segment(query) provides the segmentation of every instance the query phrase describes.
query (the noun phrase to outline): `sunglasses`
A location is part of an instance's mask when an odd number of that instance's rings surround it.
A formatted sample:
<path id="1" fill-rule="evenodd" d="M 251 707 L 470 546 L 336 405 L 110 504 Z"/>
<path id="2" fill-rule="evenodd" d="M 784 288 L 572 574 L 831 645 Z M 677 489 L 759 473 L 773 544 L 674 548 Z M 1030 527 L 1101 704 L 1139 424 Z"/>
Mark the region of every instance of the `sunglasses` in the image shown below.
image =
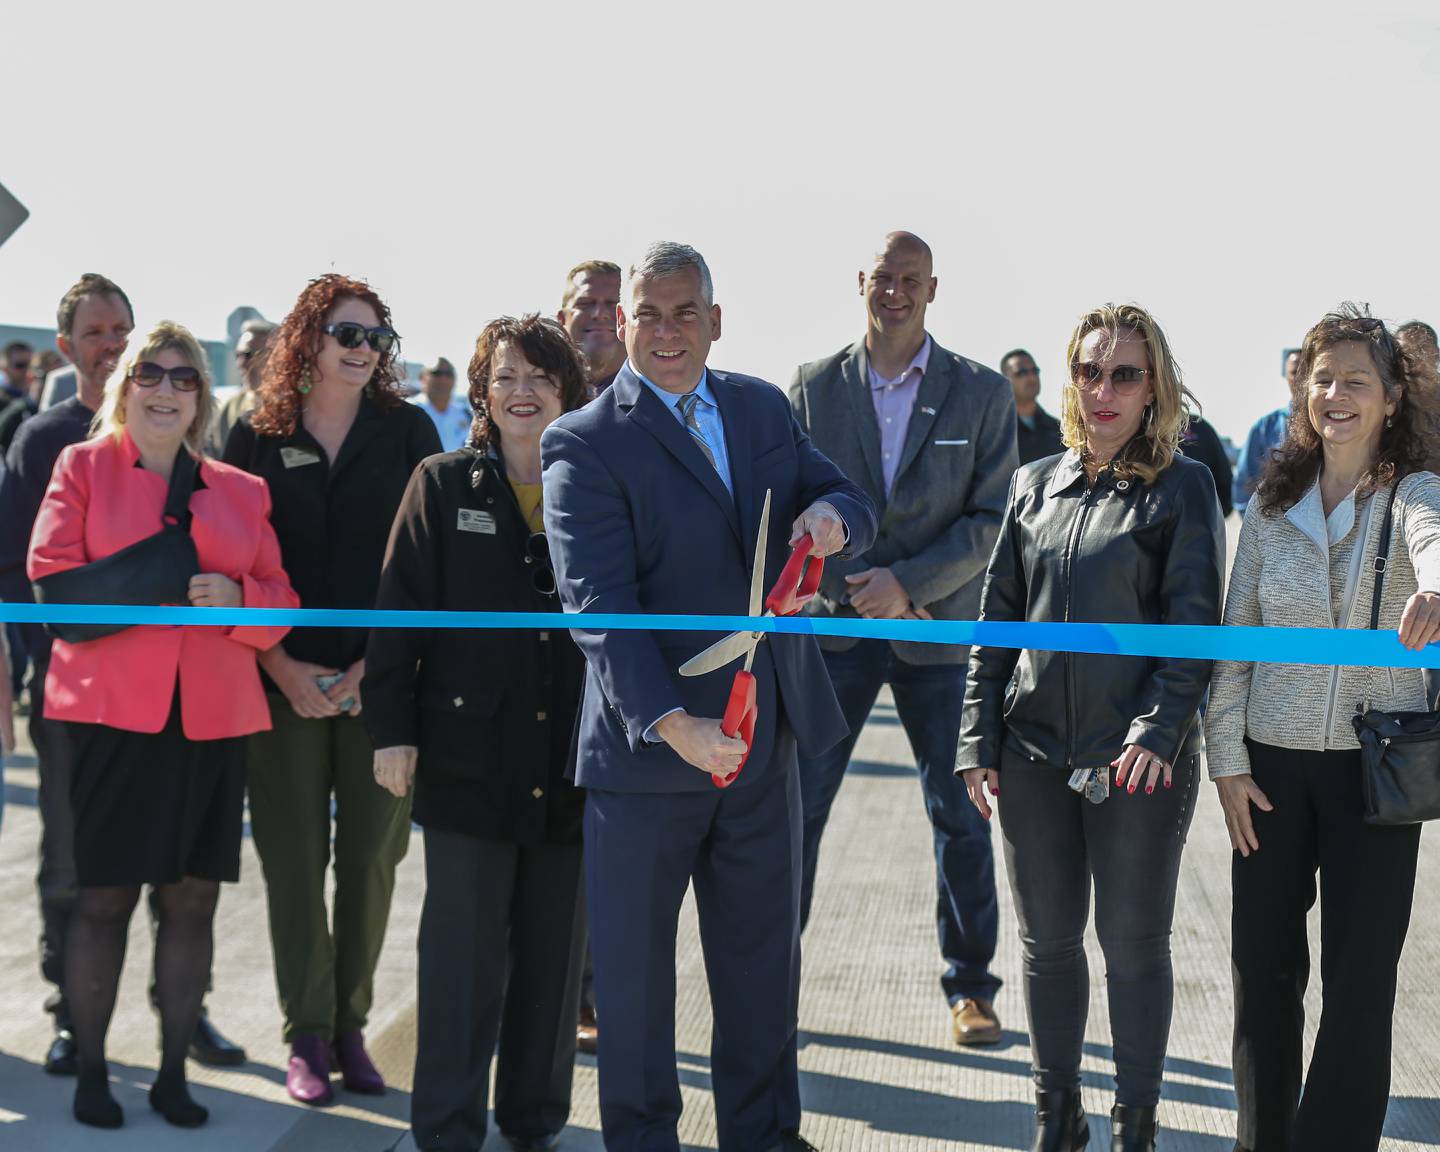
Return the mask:
<path id="1" fill-rule="evenodd" d="M 1071 367 L 1073 385 L 1082 390 L 1092 390 L 1108 379 L 1115 392 L 1121 395 L 1134 394 L 1141 386 L 1149 370 L 1129 365 L 1119 365 L 1107 371 L 1101 365 L 1090 362 L 1076 361 Z"/>
<path id="2" fill-rule="evenodd" d="M 536 532 L 527 539 L 524 562 L 534 567 L 530 578 L 535 591 L 545 596 L 556 595 L 557 587 L 545 532 Z"/>
<path id="3" fill-rule="evenodd" d="M 326 334 L 333 336 L 342 348 L 354 350 L 364 344 L 368 344 L 372 350 L 382 355 L 388 353 L 398 339 L 398 334 L 391 329 L 381 326 L 367 328 L 359 323 L 346 321 L 327 325 L 322 331 Z"/>
<path id="4" fill-rule="evenodd" d="M 180 392 L 196 392 L 201 384 L 201 374 L 195 367 L 183 366 L 167 369 L 153 362 L 143 361 L 133 367 L 130 378 L 140 388 L 156 388 L 168 376 L 175 391 Z"/>

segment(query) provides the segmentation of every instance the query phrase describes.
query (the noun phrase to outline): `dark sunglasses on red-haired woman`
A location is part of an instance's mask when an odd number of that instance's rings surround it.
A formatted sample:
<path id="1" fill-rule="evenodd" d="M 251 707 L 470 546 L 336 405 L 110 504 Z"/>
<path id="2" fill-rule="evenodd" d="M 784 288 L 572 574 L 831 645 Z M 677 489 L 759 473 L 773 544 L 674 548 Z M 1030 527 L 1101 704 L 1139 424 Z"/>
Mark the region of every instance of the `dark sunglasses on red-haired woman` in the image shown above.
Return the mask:
<path id="1" fill-rule="evenodd" d="M 157 387 L 168 374 L 173 388 L 178 392 L 195 392 L 201 385 L 201 374 L 195 367 L 183 366 L 166 369 L 154 362 L 140 361 L 131 371 L 130 378 L 137 386 L 148 389 Z"/>
<path id="2" fill-rule="evenodd" d="M 383 355 L 389 351 L 398 338 L 398 334 L 391 329 L 381 326 L 367 328 L 359 323 L 346 321 L 327 325 L 323 330 L 325 334 L 333 336 L 343 349 L 355 349 L 366 343 L 376 352 Z"/>

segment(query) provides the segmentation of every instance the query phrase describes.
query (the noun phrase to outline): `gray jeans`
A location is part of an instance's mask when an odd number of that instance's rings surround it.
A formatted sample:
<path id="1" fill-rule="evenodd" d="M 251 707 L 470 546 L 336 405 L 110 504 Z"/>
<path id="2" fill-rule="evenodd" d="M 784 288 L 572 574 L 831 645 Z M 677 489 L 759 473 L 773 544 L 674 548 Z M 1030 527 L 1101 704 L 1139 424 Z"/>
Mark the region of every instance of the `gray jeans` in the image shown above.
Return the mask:
<path id="1" fill-rule="evenodd" d="M 999 813 L 1007 865 L 1023 946 L 1025 991 L 1036 1085 L 1044 1090 L 1078 1086 L 1089 997 L 1089 979 L 1084 942 L 1093 879 L 1097 933 L 1105 957 L 1118 1104 L 1149 1108 L 1158 1102 L 1173 1005 L 1170 938 L 1181 854 L 1194 810 L 1200 757 L 1184 757 L 1174 767 L 1172 788 L 1130 794 L 1112 786 L 1108 800 L 1095 805 L 1067 786 L 1068 772 L 1061 766 L 1032 762 L 1006 748 L 1002 753 Z"/>

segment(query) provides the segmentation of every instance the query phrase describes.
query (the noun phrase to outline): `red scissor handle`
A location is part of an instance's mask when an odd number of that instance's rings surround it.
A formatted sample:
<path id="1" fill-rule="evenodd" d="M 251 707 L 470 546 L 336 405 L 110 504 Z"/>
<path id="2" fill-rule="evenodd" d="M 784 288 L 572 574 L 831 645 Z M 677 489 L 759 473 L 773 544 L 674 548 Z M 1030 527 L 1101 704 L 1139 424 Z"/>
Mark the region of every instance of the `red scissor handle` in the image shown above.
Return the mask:
<path id="1" fill-rule="evenodd" d="M 722 733 L 731 738 L 738 736 L 746 742 L 746 750 L 735 772 L 726 778 L 712 773 L 712 780 L 716 787 L 725 788 L 735 781 L 748 758 L 749 750 L 753 744 L 754 730 L 758 712 L 756 698 L 756 679 L 752 673 L 742 670 L 737 670 L 721 726 Z"/>
<path id="2" fill-rule="evenodd" d="M 810 556 L 813 540 L 807 533 L 794 546 L 791 554 L 776 584 L 765 601 L 765 609 L 777 617 L 794 615 L 814 598 L 821 581 L 824 565 L 823 558 Z"/>

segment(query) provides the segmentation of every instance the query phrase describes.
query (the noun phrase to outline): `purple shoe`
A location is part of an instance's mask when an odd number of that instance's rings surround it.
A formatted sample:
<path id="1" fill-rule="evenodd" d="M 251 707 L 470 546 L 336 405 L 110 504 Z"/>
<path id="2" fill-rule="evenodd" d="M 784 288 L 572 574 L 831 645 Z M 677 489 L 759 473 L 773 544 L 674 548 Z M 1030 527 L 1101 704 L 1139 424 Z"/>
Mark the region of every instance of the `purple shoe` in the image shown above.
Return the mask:
<path id="1" fill-rule="evenodd" d="M 365 1050 L 363 1034 L 359 1029 L 337 1035 L 332 1049 L 343 1076 L 344 1087 L 349 1091 L 367 1095 L 379 1095 L 385 1093 L 385 1084 L 382 1076 Z"/>
<path id="2" fill-rule="evenodd" d="M 304 1104 L 322 1106 L 331 1103 L 333 1094 L 330 1083 L 330 1067 L 328 1047 L 319 1036 L 308 1034 L 297 1036 L 292 1043 L 286 1078 L 287 1091 L 292 1098 Z"/>

